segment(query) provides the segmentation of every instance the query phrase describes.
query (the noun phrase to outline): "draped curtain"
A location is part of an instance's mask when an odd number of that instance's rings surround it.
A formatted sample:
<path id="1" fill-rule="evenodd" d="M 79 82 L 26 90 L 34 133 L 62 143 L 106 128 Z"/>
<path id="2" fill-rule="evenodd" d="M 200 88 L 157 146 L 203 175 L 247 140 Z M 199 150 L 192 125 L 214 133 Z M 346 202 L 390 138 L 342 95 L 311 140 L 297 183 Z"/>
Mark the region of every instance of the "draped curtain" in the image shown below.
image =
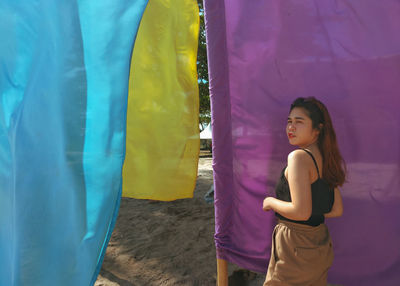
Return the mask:
<path id="1" fill-rule="evenodd" d="M 122 167 L 125 151 L 126 116 L 130 59 L 137 31 L 147 0 L 121 1 L 54 1 L 40 0 L 25 2 L 5 0 L 0 3 L 0 232 L 0 285 L 94 285 L 118 211 L 122 188 Z"/>
<path id="2" fill-rule="evenodd" d="M 266 272 L 271 248 L 271 233 L 275 223 L 274 213 L 261 211 L 264 197 L 274 195 L 274 186 L 287 159 L 287 155 L 294 147 L 289 145 L 285 133 L 285 127 L 290 104 L 296 97 L 315 96 L 327 106 L 332 118 L 341 152 L 347 164 L 348 178 L 341 190 L 344 204 L 344 216 L 327 220 L 333 240 L 335 255 L 334 263 L 329 272 L 329 282 L 345 285 L 397 285 L 400 268 L 400 253 L 397 246 L 400 236 L 399 220 L 400 210 L 400 112 L 400 36 L 400 2 L 395 0 L 375 1 L 277 1 L 204 0 L 208 48 L 213 136 L 213 158 L 215 193 L 215 241 L 218 257 L 255 271 Z"/>

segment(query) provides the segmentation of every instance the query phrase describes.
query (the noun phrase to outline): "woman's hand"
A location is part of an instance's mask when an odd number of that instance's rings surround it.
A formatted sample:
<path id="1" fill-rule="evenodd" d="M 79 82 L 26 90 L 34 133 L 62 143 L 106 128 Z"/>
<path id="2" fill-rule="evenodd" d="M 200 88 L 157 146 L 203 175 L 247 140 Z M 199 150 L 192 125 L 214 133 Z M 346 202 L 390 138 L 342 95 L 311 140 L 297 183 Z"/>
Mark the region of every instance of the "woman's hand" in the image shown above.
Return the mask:
<path id="1" fill-rule="evenodd" d="M 272 208 L 271 203 L 274 198 L 272 197 L 266 197 L 263 202 L 263 209 L 264 211 L 268 211 L 272 210 Z"/>
<path id="2" fill-rule="evenodd" d="M 325 214 L 324 213 L 325 218 L 339 217 L 342 216 L 343 212 L 343 204 L 341 194 L 338 188 L 336 187 L 334 190 L 334 203 L 330 212 Z"/>

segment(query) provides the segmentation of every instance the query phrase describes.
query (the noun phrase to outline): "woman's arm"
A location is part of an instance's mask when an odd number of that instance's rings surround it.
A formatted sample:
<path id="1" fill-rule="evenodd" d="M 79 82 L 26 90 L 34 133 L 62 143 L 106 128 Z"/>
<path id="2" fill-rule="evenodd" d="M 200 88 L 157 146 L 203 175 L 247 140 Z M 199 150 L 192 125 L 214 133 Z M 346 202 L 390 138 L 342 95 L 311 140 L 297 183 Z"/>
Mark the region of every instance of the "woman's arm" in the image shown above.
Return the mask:
<path id="1" fill-rule="evenodd" d="M 335 188 L 334 191 L 334 203 L 332 207 L 332 210 L 328 213 L 324 214 L 325 218 L 339 217 L 342 216 L 343 212 L 343 207 L 342 198 L 340 192 L 338 188 Z"/>
<path id="2" fill-rule="evenodd" d="M 288 180 L 292 202 L 287 202 L 271 197 L 266 198 L 263 203 L 263 210 L 267 211 L 271 209 L 289 219 L 296 220 L 307 220 L 311 216 L 312 208 L 310 175 L 309 174 L 311 159 L 307 153 L 300 150 L 295 150 L 288 155 Z"/>

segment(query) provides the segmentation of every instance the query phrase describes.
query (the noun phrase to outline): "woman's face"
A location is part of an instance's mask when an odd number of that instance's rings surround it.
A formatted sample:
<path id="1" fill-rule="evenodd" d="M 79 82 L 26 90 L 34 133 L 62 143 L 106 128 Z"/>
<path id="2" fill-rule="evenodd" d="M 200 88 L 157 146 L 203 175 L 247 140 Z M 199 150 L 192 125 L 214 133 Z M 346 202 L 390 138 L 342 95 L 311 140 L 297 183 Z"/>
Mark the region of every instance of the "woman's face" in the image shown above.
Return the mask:
<path id="1" fill-rule="evenodd" d="M 317 142 L 319 133 L 318 129 L 313 129 L 312 125 L 312 121 L 308 115 L 305 109 L 300 107 L 294 107 L 289 115 L 286 128 L 286 132 L 291 145 L 299 146 L 301 148 L 305 148 L 314 143 Z"/>

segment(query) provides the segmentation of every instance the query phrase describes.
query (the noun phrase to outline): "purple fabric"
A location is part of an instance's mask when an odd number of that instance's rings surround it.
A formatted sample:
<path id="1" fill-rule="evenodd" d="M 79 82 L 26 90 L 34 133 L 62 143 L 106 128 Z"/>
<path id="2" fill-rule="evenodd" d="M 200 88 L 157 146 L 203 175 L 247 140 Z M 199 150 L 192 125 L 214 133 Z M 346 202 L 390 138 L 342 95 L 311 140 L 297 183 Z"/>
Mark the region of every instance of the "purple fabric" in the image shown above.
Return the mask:
<path id="1" fill-rule="evenodd" d="M 347 285 L 399 285 L 400 277 L 400 30 L 400 0 L 311 1 L 280 1 L 204 0 L 209 61 L 213 138 L 216 231 L 215 240 L 218 257 L 254 271 L 266 272 L 270 251 L 272 230 L 275 222 L 273 213 L 262 212 L 262 201 L 266 195 L 274 195 L 274 187 L 280 172 L 286 163 L 287 154 L 294 148 L 287 143 L 285 127 L 290 104 L 297 96 L 315 96 L 326 104 L 331 115 L 341 151 L 348 167 L 348 182 L 341 188 L 344 204 L 344 216 L 327 220 L 334 244 L 335 260 L 329 274 L 329 282 Z"/>

